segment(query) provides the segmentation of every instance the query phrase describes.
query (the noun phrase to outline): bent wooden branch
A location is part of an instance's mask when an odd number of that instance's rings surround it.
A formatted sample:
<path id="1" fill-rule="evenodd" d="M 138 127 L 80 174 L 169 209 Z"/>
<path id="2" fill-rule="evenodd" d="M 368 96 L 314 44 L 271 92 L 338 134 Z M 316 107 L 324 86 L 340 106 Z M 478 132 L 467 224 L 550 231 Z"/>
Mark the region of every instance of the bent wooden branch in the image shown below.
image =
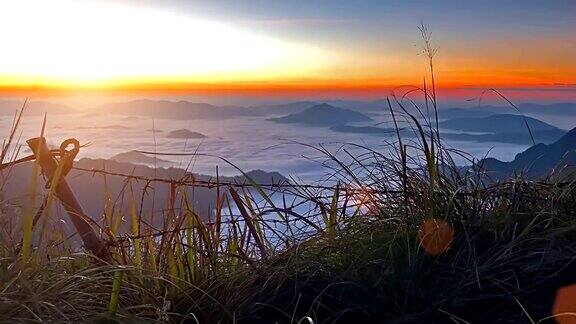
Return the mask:
<path id="1" fill-rule="evenodd" d="M 81 237 L 86 250 L 91 252 L 92 254 L 106 262 L 111 262 L 111 255 L 104 241 L 98 237 L 93 228 L 87 220 L 88 216 L 84 212 L 73 191 L 64 178 L 64 176 L 58 181 L 55 190 L 56 195 L 65 209 L 78 233 Z M 27 140 L 28 145 L 34 154 L 38 157 L 38 161 L 41 168 L 46 177 L 50 180 L 54 177 L 59 164 L 50 151 L 43 136 Z"/>

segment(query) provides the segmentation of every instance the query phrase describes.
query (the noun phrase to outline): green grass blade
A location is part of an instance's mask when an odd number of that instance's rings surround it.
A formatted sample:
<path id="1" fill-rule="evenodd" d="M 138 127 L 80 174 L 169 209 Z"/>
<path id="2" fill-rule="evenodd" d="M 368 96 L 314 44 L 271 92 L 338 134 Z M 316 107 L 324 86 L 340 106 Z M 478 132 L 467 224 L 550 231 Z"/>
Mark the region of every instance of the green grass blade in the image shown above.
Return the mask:
<path id="1" fill-rule="evenodd" d="M 120 292 L 123 276 L 124 271 L 123 269 L 119 269 L 114 272 L 113 284 L 108 308 L 108 310 L 111 315 L 115 315 L 117 312 L 119 308 L 119 298 Z"/>

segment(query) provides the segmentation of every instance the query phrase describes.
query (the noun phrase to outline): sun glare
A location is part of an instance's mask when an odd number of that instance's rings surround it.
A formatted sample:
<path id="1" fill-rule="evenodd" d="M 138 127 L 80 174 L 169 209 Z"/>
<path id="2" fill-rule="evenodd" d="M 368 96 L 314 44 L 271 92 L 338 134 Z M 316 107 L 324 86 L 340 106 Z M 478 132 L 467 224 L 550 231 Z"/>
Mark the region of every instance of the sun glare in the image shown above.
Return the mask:
<path id="1" fill-rule="evenodd" d="M 193 82 L 209 82 L 218 80 L 259 79 L 272 76 L 280 78 L 304 74 L 318 68 L 319 58 L 323 55 L 319 49 L 308 45 L 285 41 L 238 28 L 219 22 L 139 7 L 83 0 L 63 1 L 22 0 L 18 1 L 1 1 L 0 6 L 0 32 L 2 36 L 2 50 L 0 54 L 0 84 L 18 84 L 22 85 L 47 84 L 93 86 L 127 82 L 143 82 L 163 80 Z"/>

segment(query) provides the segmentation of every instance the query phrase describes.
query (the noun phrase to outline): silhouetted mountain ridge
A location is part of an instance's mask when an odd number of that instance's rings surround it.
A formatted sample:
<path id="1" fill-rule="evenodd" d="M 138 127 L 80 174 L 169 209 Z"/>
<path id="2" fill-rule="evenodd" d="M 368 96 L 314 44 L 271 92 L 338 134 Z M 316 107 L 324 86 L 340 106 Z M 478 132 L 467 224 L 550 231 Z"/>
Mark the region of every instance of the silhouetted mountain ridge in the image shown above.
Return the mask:
<path id="1" fill-rule="evenodd" d="M 134 150 L 125 152 L 114 155 L 109 159 L 111 160 L 123 163 L 144 164 L 150 165 L 172 163 L 169 161 L 165 160 L 152 156 L 147 155 Z"/>
<path id="2" fill-rule="evenodd" d="M 189 129 L 180 129 L 169 132 L 166 137 L 168 138 L 181 139 L 202 139 L 207 137 L 207 136 L 201 133 L 188 130 Z"/>
<path id="3" fill-rule="evenodd" d="M 281 117 L 268 119 L 278 123 L 290 123 L 317 126 L 331 126 L 345 124 L 351 122 L 360 122 L 371 121 L 371 118 L 361 113 L 347 109 L 335 107 L 325 103 L 310 107 L 301 112 L 288 115 Z"/>
<path id="4" fill-rule="evenodd" d="M 99 107 L 99 112 L 103 112 L 113 114 L 125 115 L 146 116 L 167 119 L 218 119 L 229 118 L 237 116 L 253 115 L 252 111 L 242 108 L 238 108 L 217 106 L 205 103 L 197 103 L 181 100 L 183 101 L 154 100 L 143 99 L 132 101 L 106 104 Z"/>
<path id="5" fill-rule="evenodd" d="M 150 215 L 154 208 L 161 208 L 165 205 L 170 193 L 170 185 L 163 182 L 152 182 L 148 184 L 144 181 L 132 180 L 129 183 L 125 177 L 110 175 L 104 176 L 100 174 L 82 170 L 72 169 L 66 178 L 86 213 L 99 223 L 101 219 L 107 202 L 106 194 L 110 197 L 115 209 L 128 216 L 131 196 L 126 194 L 127 182 L 131 191 L 139 203 L 144 195 L 142 209 L 143 217 Z M 113 160 L 83 158 L 75 162 L 74 167 L 99 170 L 104 169 L 108 172 L 150 178 L 156 178 L 169 180 L 194 179 L 201 181 L 217 182 L 214 176 L 193 173 L 179 168 L 154 168 L 144 165 L 128 163 L 130 157 L 141 157 L 128 152 L 122 158 L 125 162 L 120 162 Z M 28 202 L 32 173 L 32 161 L 14 166 L 4 180 L 3 185 L 11 189 L 4 192 L 3 200 L 12 204 L 21 205 Z M 216 188 L 188 187 L 181 189 L 186 191 L 191 202 L 198 213 L 206 217 L 212 213 L 216 197 Z M 256 182 L 264 184 L 277 183 L 288 183 L 287 178 L 277 172 L 269 172 L 258 170 L 247 171 L 246 175 Z M 249 182 L 242 174 L 237 176 L 222 176 L 218 179 L 220 183 L 226 182 L 242 184 Z M 38 192 L 42 192 L 42 188 L 45 184 L 41 176 L 37 184 Z M 156 218 L 154 225 L 161 227 L 161 218 Z M 54 204 L 54 215 L 58 214 L 58 204 Z"/>
<path id="6" fill-rule="evenodd" d="M 439 109 L 439 116 L 445 115 L 448 118 L 471 117 L 481 117 L 482 114 L 516 114 L 545 115 L 551 115 L 576 116 L 576 103 L 565 102 L 565 103 L 542 104 L 532 103 L 522 103 L 517 105 L 519 112 L 513 107 L 509 105 L 501 106 L 487 105 L 477 106 L 469 108 L 451 108 Z M 456 115 L 461 114 L 461 117 Z"/>
<path id="7" fill-rule="evenodd" d="M 557 140 L 567 132 L 554 126 L 534 118 L 520 115 L 508 114 L 494 114 L 486 117 L 470 118 L 456 118 L 447 120 L 440 123 L 440 127 L 442 128 L 460 131 L 465 133 L 460 134 L 444 133 L 444 137 L 456 140 L 466 141 L 489 142 L 502 142 L 518 144 L 551 143 Z M 533 143 L 530 133 L 534 137 Z"/>
<path id="8" fill-rule="evenodd" d="M 447 120 L 440 123 L 440 127 L 469 132 L 507 133 L 519 133 L 527 132 L 526 123 L 532 132 L 547 131 L 562 131 L 556 127 L 531 117 L 524 117 L 520 115 L 508 114 L 496 114 L 485 117 L 473 118 L 456 118 Z"/>
<path id="9" fill-rule="evenodd" d="M 554 143 L 548 145 L 544 144 L 537 144 L 516 155 L 513 161 L 509 162 L 505 162 L 492 158 L 488 158 L 480 161 L 479 165 L 495 178 L 504 178 L 513 173 L 522 173 L 527 177 L 532 179 L 542 177 L 547 175 L 554 170 L 560 178 L 571 177 L 574 175 L 573 168 L 576 164 L 576 127 L 567 133 Z"/>

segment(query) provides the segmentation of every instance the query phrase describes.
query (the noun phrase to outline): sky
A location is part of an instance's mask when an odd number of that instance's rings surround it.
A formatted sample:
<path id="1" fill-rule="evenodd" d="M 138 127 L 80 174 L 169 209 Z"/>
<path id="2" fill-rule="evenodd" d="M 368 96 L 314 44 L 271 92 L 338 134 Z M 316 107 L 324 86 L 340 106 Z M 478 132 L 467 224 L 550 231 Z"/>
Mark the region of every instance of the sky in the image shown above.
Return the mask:
<path id="1" fill-rule="evenodd" d="M 491 87 L 511 89 L 515 91 L 538 90 L 539 95 L 569 100 L 576 99 L 576 1 L 505 1 L 342 1 L 277 1 L 271 0 L 221 1 L 51 0 L 0 0 L 0 93 L 97 91 L 145 93 L 269 96 L 291 94 L 296 96 L 323 95 L 378 96 L 385 90 L 408 84 L 422 84 L 424 78 L 430 79 L 426 58 L 422 54 L 422 42 L 418 26 L 423 22 L 432 33 L 432 42 L 437 51 L 434 61 L 436 84 L 441 89 L 452 89 L 454 93 Z"/>

